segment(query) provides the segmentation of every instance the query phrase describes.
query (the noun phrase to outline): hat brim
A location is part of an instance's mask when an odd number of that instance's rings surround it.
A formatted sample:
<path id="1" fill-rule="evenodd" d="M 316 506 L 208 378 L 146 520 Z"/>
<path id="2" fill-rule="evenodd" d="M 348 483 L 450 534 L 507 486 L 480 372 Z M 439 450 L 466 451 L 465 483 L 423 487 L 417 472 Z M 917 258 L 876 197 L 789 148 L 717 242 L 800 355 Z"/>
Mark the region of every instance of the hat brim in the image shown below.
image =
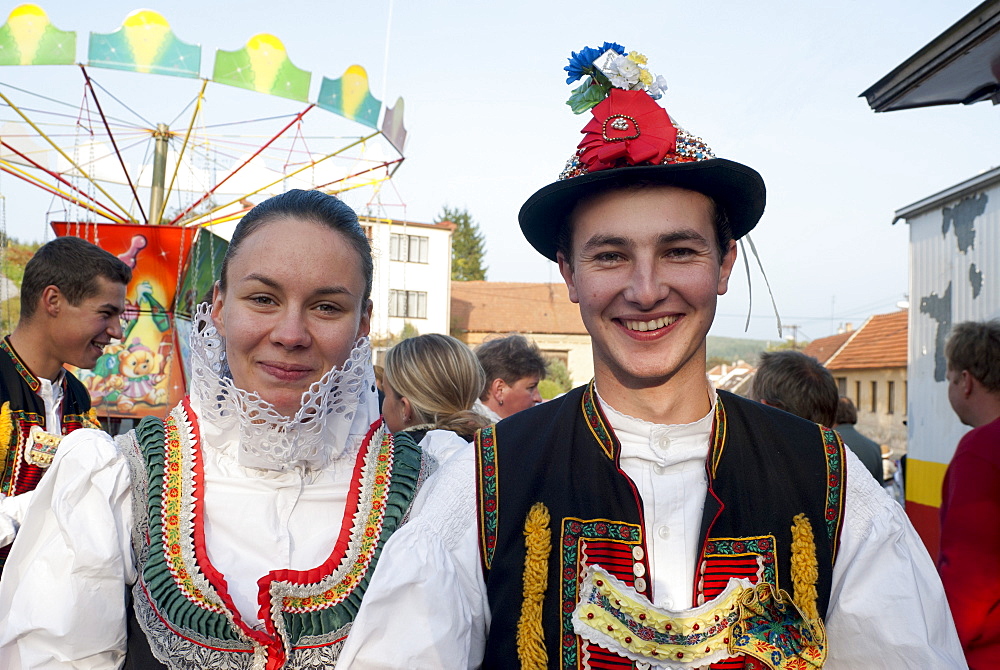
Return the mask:
<path id="1" fill-rule="evenodd" d="M 617 183 L 624 186 L 638 182 L 673 186 L 699 192 L 712 198 L 726 213 L 734 239 L 738 239 L 753 229 L 762 216 L 766 200 L 766 190 L 761 174 L 747 166 L 726 159 L 714 158 L 709 160 L 659 165 L 633 166 L 598 171 L 558 181 L 539 190 L 526 201 L 520 210 L 518 217 L 522 233 L 530 244 L 545 257 L 555 261 L 559 231 L 579 200 L 598 189 Z"/>

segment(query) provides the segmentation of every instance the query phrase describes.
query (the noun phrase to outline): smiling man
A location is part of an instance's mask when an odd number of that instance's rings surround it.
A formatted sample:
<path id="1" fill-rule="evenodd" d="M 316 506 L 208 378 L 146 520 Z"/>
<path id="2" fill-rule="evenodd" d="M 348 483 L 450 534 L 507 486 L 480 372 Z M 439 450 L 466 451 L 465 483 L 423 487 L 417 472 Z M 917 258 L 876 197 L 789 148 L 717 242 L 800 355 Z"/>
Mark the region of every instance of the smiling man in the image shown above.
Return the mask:
<path id="1" fill-rule="evenodd" d="M 345 652 L 351 668 L 819 668 L 964 667 L 955 629 L 933 564 L 904 514 L 830 429 L 711 387 L 706 376 L 706 337 L 736 261 L 736 241 L 755 227 L 764 212 L 765 188 L 759 173 L 744 165 L 715 157 L 703 142 L 677 126 L 654 101 L 663 85 L 644 68 L 645 58 L 608 43 L 573 55 L 568 71 L 590 77 L 569 101 L 574 108 L 593 109 L 583 140 L 558 180 L 533 194 L 519 212 L 521 231 L 536 250 L 556 262 L 592 338 L 595 376 L 591 383 L 480 431 L 473 454 L 458 454 L 438 472 L 423 510 L 387 544 Z"/>
<path id="2" fill-rule="evenodd" d="M 122 335 L 120 318 L 132 270 L 115 256 L 78 237 L 60 237 L 42 246 L 26 264 L 21 289 L 20 321 L 12 333 L 0 342 L 0 504 L 0 546 L 11 543 L 30 495 L 51 461 L 62 436 L 78 428 L 96 426 L 90 415 L 91 402 L 85 387 L 63 366 L 70 365 L 87 369 L 94 367 L 105 346 Z M 9 546 L 0 549 L 0 570 L 7 556 Z"/>

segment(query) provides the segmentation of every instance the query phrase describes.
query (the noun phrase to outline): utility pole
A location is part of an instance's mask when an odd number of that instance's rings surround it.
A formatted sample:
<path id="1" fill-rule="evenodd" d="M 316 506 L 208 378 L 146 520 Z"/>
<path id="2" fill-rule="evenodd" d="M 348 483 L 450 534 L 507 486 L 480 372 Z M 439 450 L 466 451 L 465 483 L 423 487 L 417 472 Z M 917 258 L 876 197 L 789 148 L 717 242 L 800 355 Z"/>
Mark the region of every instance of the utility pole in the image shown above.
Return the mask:
<path id="1" fill-rule="evenodd" d="M 791 329 L 792 335 L 792 350 L 797 350 L 797 333 L 800 326 L 796 325 L 789 325 L 783 324 L 783 328 Z"/>

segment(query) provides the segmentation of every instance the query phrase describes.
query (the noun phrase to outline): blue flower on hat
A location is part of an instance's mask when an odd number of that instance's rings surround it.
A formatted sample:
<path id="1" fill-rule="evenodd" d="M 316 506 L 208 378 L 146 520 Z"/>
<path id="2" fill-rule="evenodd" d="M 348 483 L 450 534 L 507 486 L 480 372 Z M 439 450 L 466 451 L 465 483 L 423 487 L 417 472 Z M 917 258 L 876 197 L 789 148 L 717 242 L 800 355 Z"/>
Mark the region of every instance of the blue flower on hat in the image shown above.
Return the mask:
<path id="1" fill-rule="evenodd" d="M 608 50 L 613 50 L 621 55 L 625 55 L 625 48 L 615 43 L 604 42 L 601 48 L 597 48 L 585 47 L 578 52 L 573 52 L 569 60 L 569 65 L 563 68 L 569 75 L 565 83 L 570 84 L 578 80 L 584 76 L 593 73 L 593 64 L 596 59 Z"/>

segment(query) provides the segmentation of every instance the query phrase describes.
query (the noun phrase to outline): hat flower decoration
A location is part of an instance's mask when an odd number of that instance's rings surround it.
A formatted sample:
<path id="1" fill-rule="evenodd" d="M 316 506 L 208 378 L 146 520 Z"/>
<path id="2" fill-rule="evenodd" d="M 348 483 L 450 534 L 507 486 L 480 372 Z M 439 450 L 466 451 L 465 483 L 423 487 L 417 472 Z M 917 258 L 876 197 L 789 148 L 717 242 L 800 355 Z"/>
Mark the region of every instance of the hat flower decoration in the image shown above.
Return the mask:
<path id="1" fill-rule="evenodd" d="M 613 168 L 646 164 L 654 165 L 712 158 L 712 153 L 704 143 L 676 127 L 666 111 L 655 102 L 660 99 L 667 86 L 663 76 L 653 74 L 647 67 L 647 57 L 636 51 L 627 52 L 620 44 L 605 42 L 601 48 L 584 47 L 580 52 L 573 52 L 565 69 L 568 74 L 567 83 L 571 84 L 586 76 L 583 84 L 574 90 L 567 103 L 576 114 L 592 111 L 593 117 L 583 130 L 585 136 L 562 178 Z"/>
<path id="2" fill-rule="evenodd" d="M 590 111 L 591 117 L 582 130 L 583 138 L 555 182 L 539 189 L 522 205 L 517 218 L 526 240 L 545 257 L 557 262 L 561 235 L 580 200 L 599 191 L 637 184 L 669 186 L 698 192 L 712 199 L 718 220 L 725 221 L 732 239 L 741 241 L 757 224 L 765 209 L 766 189 L 761 175 L 753 168 L 728 159 L 717 158 L 704 141 L 678 126 L 657 102 L 667 87 L 664 78 L 648 70 L 646 56 L 615 43 L 604 42 L 600 48 L 585 47 L 569 57 L 567 84 L 583 81 L 566 102 L 577 115 Z M 757 253 L 750 240 L 751 252 Z"/>
<path id="3" fill-rule="evenodd" d="M 692 190 L 710 197 L 729 223 L 734 240 L 739 239 L 753 228 L 762 215 L 765 203 L 765 188 L 761 176 L 750 167 L 725 159 L 717 158 L 705 142 L 679 127 L 658 102 L 667 88 L 665 79 L 649 70 L 646 56 L 615 43 L 604 42 L 600 48 L 586 47 L 573 53 L 565 67 L 567 85 L 583 80 L 566 102 L 575 114 L 591 113 L 582 131 L 583 138 L 555 182 L 536 191 L 523 205 L 518 216 L 520 227 L 528 242 L 545 257 L 556 261 L 560 230 L 580 200 L 600 189 L 616 188 L 631 183 L 655 184 Z"/>

